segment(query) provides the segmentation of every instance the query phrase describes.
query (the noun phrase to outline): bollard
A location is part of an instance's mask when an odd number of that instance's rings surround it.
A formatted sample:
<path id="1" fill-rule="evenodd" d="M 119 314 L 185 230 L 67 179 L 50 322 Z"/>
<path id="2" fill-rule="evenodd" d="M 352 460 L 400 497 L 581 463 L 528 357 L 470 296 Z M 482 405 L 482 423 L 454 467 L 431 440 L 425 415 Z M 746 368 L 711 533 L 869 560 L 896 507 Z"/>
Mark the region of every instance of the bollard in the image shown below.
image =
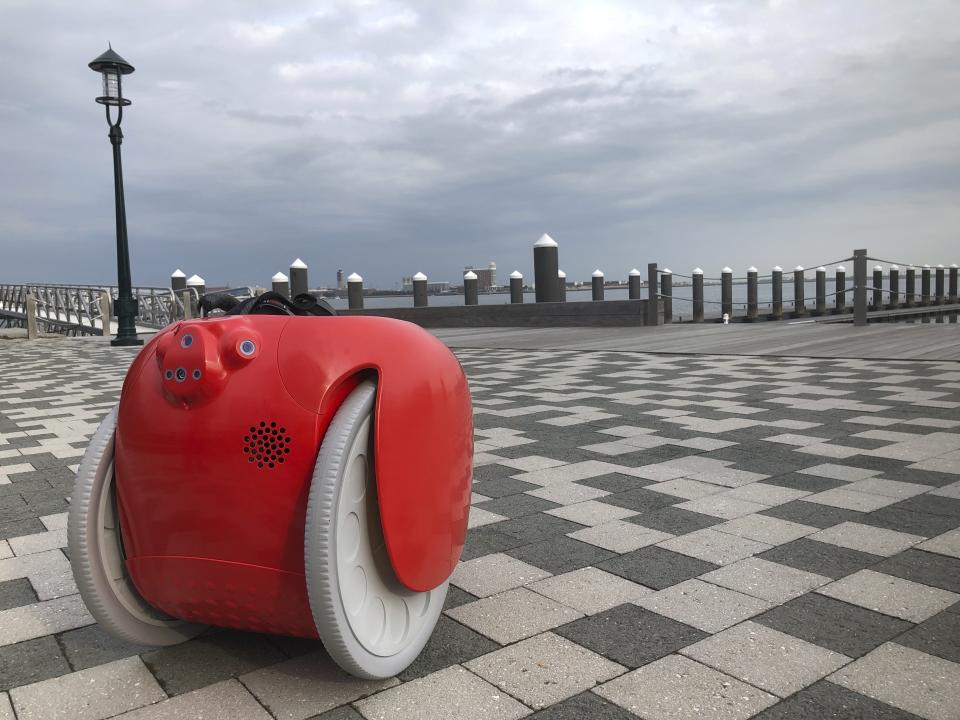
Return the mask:
<path id="1" fill-rule="evenodd" d="M 277 272 L 271 279 L 273 292 L 276 292 L 289 299 L 290 295 L 290 285 L 288 277 L 281 272 Z"/>
<path id="2" fill-rule="evenodd" d="M 815 284 L 815 293 L 816 297 L 815 306 L 815 314 L 822 317 L 826 312 L 826 271 L 825 267 L 821 266 L 816 269 Z"/>
<path id="3" fill-rule="evenodd" d="M 932 297 L 931 294 L 931 270 L 929 265 L 924 265 L 921 272 L 921 300 L 920 305 L 925 306 L 931 304 Z"/>
<path id="4" fill-rule="evenodd" d="M 846 297 L 845 286 L 846 271 L 844 265 L 838 265 L 835 271 L 835 313 L 841 313 L 845 311 L 845 301 Z"/>
<path id="5" fill-rule="evenodd" d="M 728 267 L 724 267 L 721 272 L 721 310 L 722 314 L 732 317 L 733 313 L 732 300 L 732 269 Z"/>
<path id="6" fill-rule="evenodd" d="M 775 320 L 782 320 L 783 316 L 782 291 L 782 268 L 776 265 L 772 270 L 772 318 Z"/>
<path id="7" fill-rule="evenodd" d="M 647 281 L 648 295 L 647 311 L 645 324 L 654 326 L 658 324 L 659 316 L 659 290 L 658 292 L 659 280 L 657 263 L 648 263 L 648 277 Z"/>
<path id="8" fill-rule="evenodd" d="M 197 274 L 193 274 L 186 282 L 187 287 L 193 289 L 195 293 L 191 293 L 190 302 L 190 318 L 199 317 L 199 301 L 205 294 L 205 280 Z"/>
<path id="9" fill-rule="evenodd" d="M 868 324 L 867 313 L 867 250 L 861 249 L 859 250 L 854 250 L 854 289 L 853 294 L 854 326 L 863 327 Z"/>
<path id="10" fill-rule="evenodd" d="M 594 301 L 602 301 L 604 298 L 604 274 L 601 270 L 597 269 L 592 273 L 591 279 L 592 299 Z"/>
<path id="11" fill-rule="evenodd" d="M 758 314 L 758 271 L 756 267 L 750 266 L 747 271 L 747 319 L 750 321 L 756 321 Z"/>
<path id="12" fill-rule="evenodd" d="M 949 280 L 949 303 L 956 303 L 958 300 L 958 265 L 954 263 L 950 265 Z M 956 315 L 952 315 L 953 321 L 956 319 Z"/>
<path id="13" fill-rule="evenodd" d="M 693 322 L 701 324 L 704 320 L 704 303 L 703 280 L 703 271 L 699 268 L 695 268 L 692 272 L 693 294 Z"/>
<path id="14" fill-rule="evenodd" d="M 299 257 L 290 265 L 289 286 L 289 294 L 293 297 L 309 292 L 308 281 L 308 267 Z"/>
<path id="15" fill-rule="evenodd" d="M 672 323 L 672 271 L 665 267 L 661 274 L 661 297 L 663 304 L 663 323 Z"/>
<path id="16" fill-rule="evenodd" d="M 797 265 L 794 271 L 793 283 L 794 285 L 794 298 L 793 309 L 795 317 L 800 317 L 805 315 L 806 311 L 804 299 L 805 291 L 805 278 L 804 267 Z"/>
<path id="17" fill-rule="evenodd" d="M 558 270 L 557 275 L 557 297 L 559 302 L 566 302 L 567 296 L 567 276 L 565 272 L 561 270 Z"/>
<path id="18" fill-rule="evenodd" d="M 935 291 L 935 302 L 938 306 L 944 304 L 945 300 L 945 269 L 942 264 L 938 264 L 936 269 L 935 282 L 936 280 Z"/>
<path id="19" fill-rule="evenodd" d="M 179 296 L 186 288 L 186 276 L 179 268 L 171 274 L 170 281 L 171 290 L 174 292 L 175 296 Z"/>
<path id="20" fill-rule="evenodd" d="M 478 276 L 472 271 L 467 271 L 464 275 L 463 279 L 464 283 L 464 291 L 465 305 L 478 305 Z"/>
<path id="21" fill-rule="evenodd" d="M 193 310 L 193 293 L 188 290 L 184 290 L 181 294 L 181 299 L 183 310 L 183 319 L 188 320 L 192 319 L 194 315 Z"/>
<path id="22" fill-rule="evenodd" d="M 628 298 L 631 299 L 637 300 L 641 299 L 641 289 L 642 285 L 641 274 L 638 269 L 635 268 L 630 270 L 628 277 Z"/>
<path id="23" fill-rule="evenodd" d="M 112 334 L 110 317 L 111 319 L 111 297 L 109 293 L 105 291 L 100 293 L 99 303 L 102 321 L 102 332 L 104 336 L 108 336 Z"/>
<path id="24" fill-rule="evenodd" d="M 895 308 L 899 305 L 900 299 L 899 294 L 899 266 L 894 264 L 890 266 L 888 275 L 889 295 L 889 308 Z"/>
<path id="25" fill-rule="evenodd" d="M 882 298 L 883 268 L 880 264 L 874 266 L 873 273 L 873 301 L 872 306 L 874 310 L 882 309 Z"/>
<path id="26" fill-rule="evenodd" d="M 729 324 L 730 318 L 730 314 L 725 312 L 724 312 L 722 316 L 722 323 L 725 325 Z"/>
<path id="27" fill-rule="evenodd" d="M 348 309 L 362 309 L 364 306 L 363 281 L 362 277 L 355 272 L 347 277 Z"/>
<path id="28" fill-rule="evenodd" d="M 554 279 L 558 276 L 559 269 L 558 264 L 558 244 L 547 234 L 543 234 L 534 245 L 534 271 L 535 293 L 536 302 L 555 302 L 562 301 L 560 296 L 559 285 Z"/>
<path id="29" fill-rule="evenodd" d="M 37 314 L 37 302 L 36 298 L 32 293 L 28 293 L 26 299 L 26 316 L 27 336 L 28 340 L 37 339 L 38 335 Z"/>
<path id="30" fill-rule="evenodd" d="M 510 300 L 512 304 L 522 304 L 524 300 L 523 293 L 523 275 L 518 271 L 514 271 L 510 276 Z"/>
<path id="31" fill-rule="evenodd" d="M 915 303 L 916 277 L 916 271 L 914 267 L 908 267 L 906 270 L 905 295 L 905 307 L 913 307 Z"/>
<path id="32" fill-rule="evenodd" d="M 413 291 L 414 307 L 425 307 L 428 305 L 427 294 L 427 276 L 421 272 L 417 272 L 412 278 Z"/>

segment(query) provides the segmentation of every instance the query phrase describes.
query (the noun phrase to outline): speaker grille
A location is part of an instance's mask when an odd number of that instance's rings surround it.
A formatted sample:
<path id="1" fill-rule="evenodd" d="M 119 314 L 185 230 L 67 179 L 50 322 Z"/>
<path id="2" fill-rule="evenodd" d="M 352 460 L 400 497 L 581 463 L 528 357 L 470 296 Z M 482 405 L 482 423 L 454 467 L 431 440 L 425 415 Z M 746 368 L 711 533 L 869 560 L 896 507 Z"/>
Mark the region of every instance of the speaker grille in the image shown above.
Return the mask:
<path id="1" fill-rule="evenodd" d="M 273 469 L 283 464 L 290 452 L 291 438 L 287 433 L 286 428 L 275 421 L 267 420 L 263 420 L 251 425 L 244 436 L 242 451 L 248 462 L 260 469 Z"/>

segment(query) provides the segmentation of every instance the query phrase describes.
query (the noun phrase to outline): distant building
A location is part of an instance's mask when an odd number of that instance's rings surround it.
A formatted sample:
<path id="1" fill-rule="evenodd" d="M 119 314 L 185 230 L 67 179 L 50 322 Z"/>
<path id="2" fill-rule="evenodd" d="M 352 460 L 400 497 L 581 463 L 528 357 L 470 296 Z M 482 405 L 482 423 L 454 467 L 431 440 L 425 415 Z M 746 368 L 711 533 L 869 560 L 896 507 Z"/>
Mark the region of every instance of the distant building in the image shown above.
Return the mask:
<path id="1" fill-rule="evenodd" d="M 486 268 L 475 268 L 472 266 L 465 267 L 464 272 L 473 271 L 477 276 L 479 290 L 488 290 L 497 287 L 496 268 L 496 263 L 491 261 Z"/>
<path id="2" fill-rule="evenodd" d="M 337 289 L 341 290 L 345 289 L 345 284 L 344 273 L 343 269 L 338 269 L 336 274 L 337 282 Z"/>
<path id="3" fill-rule="evenodd" d="M 442 294 L 450 292 L 450 282 L 434 282 L 428 281 L 426 288 L 428 294 Z M 406 293 L 413 293 L 413 282 L 412 277 L 402 277 L 402 291 Z"/>

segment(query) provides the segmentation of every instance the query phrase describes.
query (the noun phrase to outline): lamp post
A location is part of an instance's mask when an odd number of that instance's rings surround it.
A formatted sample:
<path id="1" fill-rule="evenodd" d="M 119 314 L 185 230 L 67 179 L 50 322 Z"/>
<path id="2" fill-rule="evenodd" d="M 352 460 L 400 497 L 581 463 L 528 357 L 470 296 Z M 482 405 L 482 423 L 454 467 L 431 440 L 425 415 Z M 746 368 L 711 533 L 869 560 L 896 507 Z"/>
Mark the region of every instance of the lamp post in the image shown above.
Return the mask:
<path id="1" fill-rule="evenodd" d="M 143 340 L 137 336 L 135 321 L 138 312 L 137 301 L 133 299 L 126 222 L 120 147 L 123 137 L 120 127 L 124 107 L 132 103 L 122 95 L 122 76 L 133 72 L 134 68 L 110 48 L 88 64 L 91 69 L 102 74 L 104 94 L 95 100 L 105 106 L 110 141 L 113 148 L 113 160 L 115 196 L 118 276 L 118 297 L 115 304 L 115 314 L 118 319 L 118 332 L 110 345 L 119 346 L 134 346 L 143 344 Z M 110 106 L 118 108 L 115 122 L 111 116 Z M 104 335 L 108 334 L 108 318 L 104 318 Z"/>

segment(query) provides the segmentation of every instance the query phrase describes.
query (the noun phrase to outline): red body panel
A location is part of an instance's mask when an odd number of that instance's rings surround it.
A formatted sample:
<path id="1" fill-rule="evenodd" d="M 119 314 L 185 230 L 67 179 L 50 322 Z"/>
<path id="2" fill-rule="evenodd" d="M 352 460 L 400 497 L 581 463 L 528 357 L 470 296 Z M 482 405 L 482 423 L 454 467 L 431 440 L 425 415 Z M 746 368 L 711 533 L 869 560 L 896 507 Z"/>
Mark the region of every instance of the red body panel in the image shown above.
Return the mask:
<path id="1" fill-rule="evenodd" d="M 378 385 L 375 415 L 375 462 L 381 518 L 389 556 L 399 580 L 412 590 L 429 590 L 448 578 L 462 551 L 469 507 L 472 460 L 472 415 L 466 379 L 455 357 L 435 338 L 412 324 L 382 318 L 239 316 L 182 322 L 165 330 L 145 348 L 130 369 L 121 396 L 115 455 L 117 489 L 129 571 L 144 598 L 172 615 L 199 622 L 315 637 L 304 581 L 304 517 L 312 470 L 325 430 L 343 399 L 365 375 L 376 374 Z M 243 340 L 252 340 L 256 348 L 246 357 L 241 350 Z"/>

